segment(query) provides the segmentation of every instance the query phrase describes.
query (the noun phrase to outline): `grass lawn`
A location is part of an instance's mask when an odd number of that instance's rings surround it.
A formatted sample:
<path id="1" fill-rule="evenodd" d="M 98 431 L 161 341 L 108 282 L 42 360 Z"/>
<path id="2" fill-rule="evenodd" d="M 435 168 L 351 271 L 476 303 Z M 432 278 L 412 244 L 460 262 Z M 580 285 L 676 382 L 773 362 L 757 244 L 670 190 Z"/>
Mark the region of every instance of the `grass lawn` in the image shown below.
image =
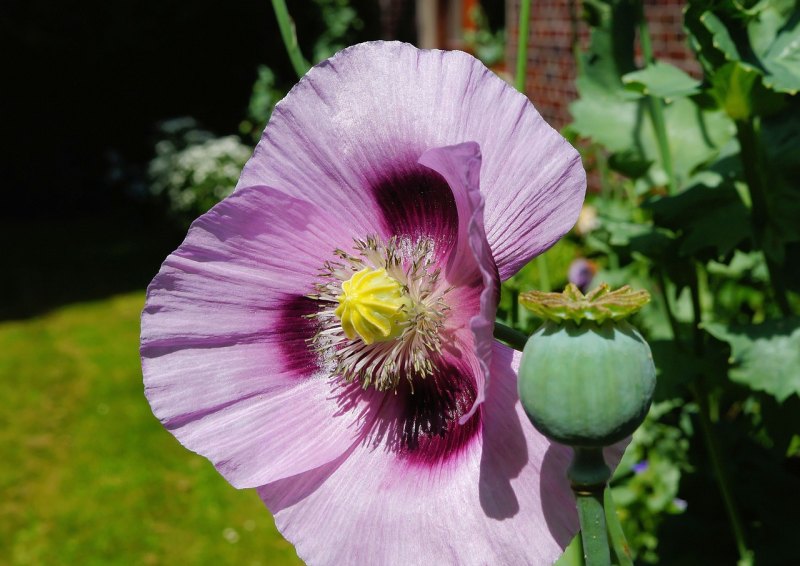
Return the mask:
<path id="1" fill-rule="evenodd" d="M 284 565 L 301 564 L 292 547 L 277 533 L 270 515 L 253 490 L 238 491 L 225 482 L 206 460 L 183 449 L 152 415 L 144 397 L 138 354 L 139 316 L 144 300 L 143 292 L 136 292 L 100 301 L 73 305 L 27 321 L 0 323 L 0 509 L 0 564 L 23 565 L 190 565 L 199 564 Z"/>

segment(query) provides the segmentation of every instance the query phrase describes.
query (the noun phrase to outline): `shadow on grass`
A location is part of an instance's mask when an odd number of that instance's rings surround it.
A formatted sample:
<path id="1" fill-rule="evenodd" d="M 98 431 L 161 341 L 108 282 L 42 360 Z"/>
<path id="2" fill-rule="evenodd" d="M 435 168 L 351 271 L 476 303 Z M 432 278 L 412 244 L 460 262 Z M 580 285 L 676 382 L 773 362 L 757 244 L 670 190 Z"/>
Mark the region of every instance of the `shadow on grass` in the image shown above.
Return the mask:
<path id="1" fill-rule="evenodd" d="M 145 287 L 156 273 L 162 261 L 180 242 L 185 234 L 158 211 L 139 205 L 134 204 L 90 215 L 64 214 L 63 218 L 14 220 L 0 221 L 0 241 L 4 242 L 3 265 L 0 277 L 0 321 L 28 318 L 69 303 L 97 299 Z"/>

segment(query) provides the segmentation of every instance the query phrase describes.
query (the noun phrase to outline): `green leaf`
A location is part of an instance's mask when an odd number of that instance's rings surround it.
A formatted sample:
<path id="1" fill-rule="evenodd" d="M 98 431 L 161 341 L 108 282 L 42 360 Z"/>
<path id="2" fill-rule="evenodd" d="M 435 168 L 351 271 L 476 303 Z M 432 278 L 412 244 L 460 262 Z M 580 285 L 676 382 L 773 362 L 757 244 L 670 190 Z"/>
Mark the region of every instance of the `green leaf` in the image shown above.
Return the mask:
<path id="1" fill-rule="evenodd" d="M 638 151 L 634 149 L 628 149 L 623 151 L 619 151 L 609 156 L 608 165 L 614 170 L 632 179 L 636 179 L 646 175 L 654 161 L 648 160 Z"/>
<path id="2" fill-rule="evenodd" d="M 735 130 L 734 125 L 722 112 L 702 110 L 690 98 L 679 98 L 665 107 L 665 119 L 669 144 L 672 152 L 673 167 L 680 186 L 683 186 L 695 168 L 713 159 L 724 145 L 733 137 Z M 643 140 L 646 147 L 646 155 L 652 155 L 655 159 L 658 154 L 655 138 L 649 119 Z"/>
<path id="3" fill-rule="evenodd" d="M 728 61 L 737 61 L 741 59 L 738 49 L 727 28 L 720 18 L 711 12 L 706 12 L 700 16 L 700 20 L 703 25 L 710 34 L 713 47 L 720 51 Z"/>
<path id="4" fill-rule="evenodd" d="M 735 189 L 729 185 L 723 185 L 715 188 L 696 186 L 676 196 L 666 197 L 644 205 L 653 211 L 654 221 L 658 226 L 679 232 L 679 254 L 683 256 L 700 256 L 705 259 L 713 259 L 728 255 L 741 243 L 751 237 L 750 221 L 748 212 Z"/>
<path id="5" fill-rule="evenodd" d="M 626 90 L 619 77 L 635 69 L 634 54 L 635 21 L 637 17 L 636 2 L 632 0 L 589 0 L 584 3 L 585 16 L 591 27 L 589 48 L 578 57 L 578 77 L 576 83 L 580 98 L 571 104 L 570 109 L 574 119 L 572 128 L 583 136 L 591 138 L 612 152 L 636 150 L 635 139 L 632 134 L 641 120 L 640 103 L 641 95 Z"/>
<path id="6" fill-rule="evenodd" d="M 767 72 L 764 81 L 765 86 L 777 92 L 796 94 L 800 89 L 800 14 L 794 2 L 765 2 L 764 10 L 748 26 L 748 34 L 756 56 Z"/>
<path id="7" fill-rule="evenodd" d="M 790 181 L 800 177 L 800 101 L 795 97 L 782 113 L 765 118 L 762 122 L 762 134 L 761 139 L 770 164 L 774 168 L 785 173 Z"/>
<path id="8" fill-rule="evenodd" d="M 748 18 L 747 35 L 754 52 L 758 54 L 766 53 L 770 48 L 794 10 L 796 0 L 762 0 L 756 7 L 754 17 Z"/>
<path id="9" fill-rule="evenodd" d="M 689 352 L 682 348 L 673 340 L 648 340 L 657 370 L 657 379 L 654 400 L 658 402 L 679 397 L 685 394 L 685 386 L 696 378 L 699 370 L 698 359 Z"/>
<path id="10" fill-rule="evenodd" d="M 763 0 L 749 9 L 737 3 L 725 3 L 713 5 L 713 12 L 706 9 L 711 4 L 691 3 L 686 13 L 685 23 L 692 45 L 708 77 L 713 77 L 725 62 L 745 63 L 758 74 L 763 76 L 763 85 L 768 89 L 777 93 L 796 94 L 800 89 L 800 13 L 795 0 Z"/>
<path id="11" fill-rule="evenodd" d="M 678 68 L 670 64 L 661 62 L 656 62 L 642 70 L 634 71 L 623 76 L 622 81 L 630 89 L 648 95 L 668 99 L 696 94 L 699 90 L 700 83 Z"/>
<path id="12" fill-rule="evenodd" d="M 744 120 L 749 118 L 753 111 L 752 93 L 762 74 L 757 69 L 747 64 L 739 62 L 730 62 L 718 69 L 712 76 L 710 93 L 730 118 L 734 120 Z"/>
<path id="13" fill-rule="evenodd" d="M 704 70 L 707 76 L 713 74 L 714 69 L 728 61 L 725 53 L 715 45 L 720 42 L 715 40 L 714 33 L 706 23 L 708 13 L 703 2 L 689 2 L 685 11 L 684 23 L 688 36 L 689 42 Z M 714 15 L 715 20 L 714 24 L 723 25 Z"/>
<path id="14" fill-rule="evenodd" d="M 730 344 L 732 351 L 730 376 L 733 381 L 746 385 L 755 390 L 763 391 L 772 395 L 780 402 L 794 394 L 800 394 L 800 318 L 793 317 L 784 319 L 768 321 L 763 324 L 727 327 L 721 324 L 706 324 L 705 329 L 713 336 Z"/>
<path id="15" fill-rule="evenodd" d="M 580 99 L 571 106 L 574 121 L 572 127 L 583 136 L 590 138 L 615 154 L 620 154 L 619 159 L 613 154 L 608 164 L 616 170 L 633 178 L 649 175 L 651 185 L 659 185 L 659 180 L 665 178 L 654 130 L 643 100 L 626 100 L 616 93 L 604 91 L 583 90 Z M 697 167 L 711 160 L 733 135 L 734 128 L 732 123 L 723 112 L 702 110 L 689 98 L 679 98 L 664 108 L 668 142 L 672 153 L 673 167 L 679 186 L 683 186 Z M 651 162 L 651 167 L 643 171 L 643 166 Z"/>
<path id="16" fill-rule="evenodd" d="M 611 91 L 622 88 L 620 76 L 635 69 L 634 49 L 635 27 L 638 15 L 638 4 L 636 0 L 586 0 L 583 4 L 585 18 L 591 27 L 589 49 L 578 57 L 579 82 L 583 77 L 599 85 L 602 89 Z"/>
<path id="17" fill-rule="evenodd" d="M 627 93 L 623 89 L 613 90 L 602 89 L 599 84 L 583 79 L 578 79 L 578 89 L 581 97 L 570 105 L 570 111 L 573 117 L 572 128 L 582 136 L 589 138 L 603 146 L 611 152 L 626 152 L 627 159 L 640 162 L 647 161 L 638 142 L 636 134 L 643 126 L 643 122 L 646 118 L 641 101 L 631 97 L 641 97 L 632 93 Z"/>
<path id="18" fill-rule="evenodd" d="M 643 92 L 675 99 L 664 110 L 668 141 L 672 154 L 673 170 L 680 186 L 684 184 L 695 168 L 713 158 L 733 134 L 733 126 L 723 113 L 704 110 L 683 95 L 697 91 L 697 82 L 670 65 L 659 63 L 641 71 L 635 71 L 633 46 L 634 26 L 638 17 L 638 4 L 632 0 L 592 0 L 585 4 L 592 29 L 589 49 L 579 57 L 579 73 L 577 84 L 580 98 L 569 107 L 574 119 L 571 130 L 600 144 L 611 153 L 609 166 L 649 187 L 665 185 L 667 178 Z M 623 74 L 630 88 L 623 83 Z"/>

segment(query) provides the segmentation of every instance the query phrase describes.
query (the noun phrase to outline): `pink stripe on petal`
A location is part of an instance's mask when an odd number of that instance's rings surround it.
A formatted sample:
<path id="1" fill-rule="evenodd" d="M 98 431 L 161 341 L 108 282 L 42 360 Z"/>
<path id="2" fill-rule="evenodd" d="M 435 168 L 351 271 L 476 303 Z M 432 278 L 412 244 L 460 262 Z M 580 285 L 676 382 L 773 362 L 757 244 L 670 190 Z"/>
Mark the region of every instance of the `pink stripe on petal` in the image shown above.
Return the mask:
<path id="1" fill-rule="evenodd" d="M 388 237 L 395 236 L 408 236 L 413 242 L 423 237 L 430 237 L 435 245 L 434 249 L 437 257 L 444 258 L 451 254 L 458 237 L 458 213 L 451 189 L 443 178 L 435 172 L 421 166 L 413 158 L 407 162 L 394 165 L 387 164 L 377 179 L 370 182 L 368 190 L 373 196 L 379 208 L 382 225 L 380 232 Z"/>
<path id="2" fill-rule="evenodd" d="M 476 368 L 471 367 L 462 360 L 446 357 L 437 373 L 424 379 L 416 378 L 413 383 L 402 382 L 395 392 L 387 394 L 375 416 L 373 426 L 365 438 L 368 445 L 383 446 L 409 465 L 437 468 L 450 465 L 462 457 L 479 435 L 481 418 L 478 413 L 463 424 L 459 421 L 474 404 L 477 392 L 474 375 Z"/>
<path id="3" fill-rule="evenodd" d="M 387 448 L 366 443 L 359 444 L 335 461 L 305 473 L 259 488 L 259 494 L 274 514 L 279 530 L 296 546 L 299 556 L 310 564 L 379 564 L 388 566 L 414 564 L 552 564 L 578 529 L 575 504 L 565 473 L 570 457 L 570 449 L 549 443 L 530 425 L 519 403 L 516 391 L 516 373 L 520 356 L 502 345 L 495 344 L 492 359 L 492 380 L 480 413 L 481 429 L 456 457 L 435 466 L 410 466 L 407 460 Z"/>
<path id="4" fill-rule="evenodd" d="M 182 245 L 166 261 L 149 287 L 142 319 L 141 352 L 146 394 L 155 414 L 185 446 L 209 458 L 226 478 L 237 487 L 251 487 L 314 468 L 339 456 L 362 436 L 372 391 L 353 396 L 351 389 L 330 382 L 307 343 L 317 329 L 305 315 L 317 310 L 311 300 L 302 296 L 312 291 L 318 272 L 336 247 L 352 246 L 352 234 L 318 207 L 264 186 L 239 190 L 194 223 Z"/>
<path id="5" fill-rule="evenodd" d="M 372 42 L 352 46 L 311 69 L 276 108 L 253 157 L 244 168 L 238 187 L 260 184 L 279 187 L 293 196 L 310 199 L 365 235 L 379 230 L 384 239 L 415 224 L 443 229 L 451 216 L 441 191 L 414 194 L 413 183 L 391 184 L 386 181 L 415 174 L 413 165 L 427 149 L 475 141 L 482 150 L 481 188 L 485 201 L 485 231 L 502 279 L 508 278 L 535 255 L 547 249 L 576 222 L 585 191 L 585 176 L 577 152 L 541 118 L 529 101 L 471 56 L 457 51 L 426 51 L 399 42 Z M 410 206 L 411 213 L 399 213 L 396 204 Z"/>

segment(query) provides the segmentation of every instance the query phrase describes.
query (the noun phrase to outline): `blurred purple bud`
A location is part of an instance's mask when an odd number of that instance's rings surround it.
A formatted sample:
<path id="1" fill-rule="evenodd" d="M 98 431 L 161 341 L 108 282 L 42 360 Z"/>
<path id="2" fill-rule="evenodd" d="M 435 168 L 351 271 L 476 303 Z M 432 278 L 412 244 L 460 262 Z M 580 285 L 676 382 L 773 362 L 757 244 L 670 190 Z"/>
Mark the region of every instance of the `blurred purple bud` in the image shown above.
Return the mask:
<path id="1" fill-rule="evenodd" d="M 688 502 L 687 501 L 680 498 L 675 498 L 672 503 L 673 503 L 674 507 L 680 512 L 681 512 L 685 511 L 688 506 Z"/>
<path id="2" fill-rule="evenodd" d="M 647 460 L 643 460 L 634 465 L 632 469 L 635 474 L 640 474 L 644 472 L 648 469 L 649 465 L 648 461 Z"/>
<path id="3" fill-rule="evenodd" d="M 584 294 L 589 287 L 595 274 L 595 267 L 593 263 L 583 258 L 577 258 L 571 263 L 568 272 L 568 280 L 579 288 Z"/>

